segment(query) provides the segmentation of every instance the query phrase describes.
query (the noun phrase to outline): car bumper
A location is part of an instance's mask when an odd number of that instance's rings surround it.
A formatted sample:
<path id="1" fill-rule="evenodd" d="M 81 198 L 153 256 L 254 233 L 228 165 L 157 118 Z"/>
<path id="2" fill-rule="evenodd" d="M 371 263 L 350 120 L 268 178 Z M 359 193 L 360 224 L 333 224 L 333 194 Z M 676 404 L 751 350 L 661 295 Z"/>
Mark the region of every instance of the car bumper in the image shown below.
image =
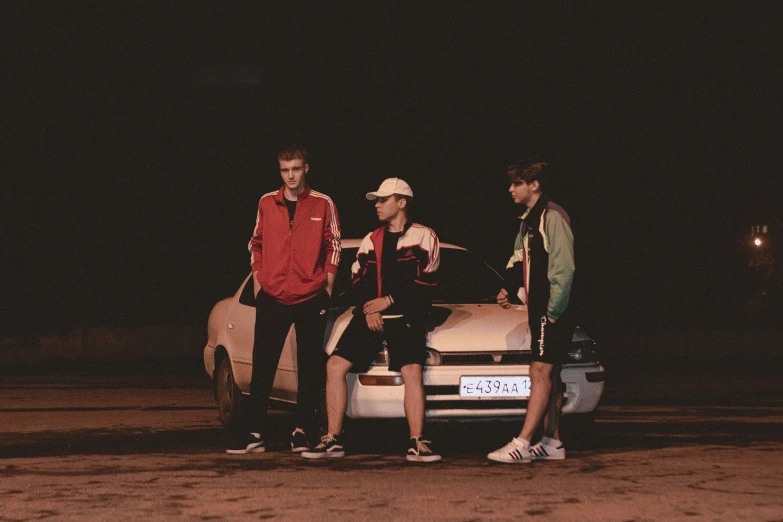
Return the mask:
<path id="1" fill-rule="evenodd" d="M 423 375 L 426 397 L 426 416 L 430 419 L 448 419 L 463 418 L 471 420 L 488 419 L 517 418 L 526 413 L 527 399 L 462 399 L 459 394 L 460 376 L 529 376 L 529 365 L 510 367 L 488 366 L 442 366 L 426 367 Z M 375 367 L 364 374 L 348 374 L 348 392 L 349 396 L 347 414 L 350 418 L 401 418 L 405 416 L 403 403 L 404 385 L 367 385 L 359 381 L 361 377 L 365 376 L 394 377 L 400 374 L 388 371 L 385 367 Z M 565 387 L 563 413 L 588 413 L 596 408 L 603 392 L 603 368 L 600 364 L 568 365 L 562 368 L 561 377 Z"/>

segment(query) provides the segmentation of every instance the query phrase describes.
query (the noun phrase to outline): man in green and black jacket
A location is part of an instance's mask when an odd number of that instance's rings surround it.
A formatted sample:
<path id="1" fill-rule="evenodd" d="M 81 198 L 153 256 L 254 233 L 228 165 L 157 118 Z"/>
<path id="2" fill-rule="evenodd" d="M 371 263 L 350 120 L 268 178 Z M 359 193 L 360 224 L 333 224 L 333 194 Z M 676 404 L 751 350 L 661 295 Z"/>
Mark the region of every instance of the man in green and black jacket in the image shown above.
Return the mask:
<path id="1" fill-rule="evenodd" d="M 524 423 L 520 435 L 502 448 L 487 455 L 490 460 L 507 463 L 529 462 L 533 460 L 560 460 L 565 458 L 565 449 L 559 439 L 559 423 L 562 400 L 561 366 L 566 360 L 569 345 L 575 326 L 568 308 L 575 266 L 574 259 L 574 240 L 569 216 L 560 206 L 551 201 L 543 191 L 550 174 L 550 167 L 545 161 L 523 160 L 508 167 L 507 174 L 510 184 L 509 191 L 515 203 L 526 206 L 512 255 L 507 266 L 507 288 L 501 289 L 497 297 L 498 304 L 504 308 L 510 308 L 510 296 L 517 295 L 527 306 L 531 340 L 532 361 L 530 365 L 531 391 Z M 539 442 L 531 447 L 531 441 L 543 420 L 544 436 Z"/>

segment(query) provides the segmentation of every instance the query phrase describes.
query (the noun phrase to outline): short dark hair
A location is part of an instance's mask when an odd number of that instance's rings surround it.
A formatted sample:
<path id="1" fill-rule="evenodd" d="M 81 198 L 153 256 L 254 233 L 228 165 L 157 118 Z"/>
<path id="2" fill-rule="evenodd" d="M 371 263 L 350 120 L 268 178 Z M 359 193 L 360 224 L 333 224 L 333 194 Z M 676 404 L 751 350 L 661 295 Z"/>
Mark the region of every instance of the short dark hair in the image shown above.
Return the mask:
<path id="1" fill-rule="evenodd" d="M 532 183 L 534 181 L 538 181 L 543 191 L 548 185 L 552 170 L 550 166 L 547 162 L 540 159 L 522 159 L 515 162 L 508 166 L 506 173 L 507 178 L 511 183 L 518 182 Z"/>
<path id="2" fill-rule="evenodd" d="M 279 152 L 278 157 L 278 161 L 291 161 L 295 159 L 301 159 L 304 165 L 308 163 L 308 154 L 306 149 L 301 145 L 297 144 L 293 144 L 285 147 Z"/>
<path id="3" fill-rule="evenodd" d="M 411 207 L 413 202 L 413 198 L 409 196 L 395 193 L 391 195 L 393 196 L 396 202 L 397 201 L 404 199 L 406 200 L 406 205 L 405 209 L 406 211 L 406 215 L 410 216 L 412 208 Z"/>

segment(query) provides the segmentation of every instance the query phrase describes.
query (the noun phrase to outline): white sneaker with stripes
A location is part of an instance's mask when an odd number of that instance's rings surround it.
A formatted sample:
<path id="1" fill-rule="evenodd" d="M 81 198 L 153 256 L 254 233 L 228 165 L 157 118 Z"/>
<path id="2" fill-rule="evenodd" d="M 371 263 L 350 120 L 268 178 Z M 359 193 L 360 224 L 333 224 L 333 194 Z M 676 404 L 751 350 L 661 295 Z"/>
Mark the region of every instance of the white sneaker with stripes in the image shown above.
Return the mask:
<path id="1" fill-rule="evenodd" d="M 487 458 L 493 461 L 505 463 L 527 463 L 531 462 L 531 455 L 529 442 L 515 437 L 507 444 L 501 448 L 488 454 Z"/>
<path id="2" fill-rule="evenodd" d="M 566 451 L 561 442 L 545 437 L 542 440 L 530 448 L 530 453 L 533 460 L 563 460 L 566 456 Z"/>

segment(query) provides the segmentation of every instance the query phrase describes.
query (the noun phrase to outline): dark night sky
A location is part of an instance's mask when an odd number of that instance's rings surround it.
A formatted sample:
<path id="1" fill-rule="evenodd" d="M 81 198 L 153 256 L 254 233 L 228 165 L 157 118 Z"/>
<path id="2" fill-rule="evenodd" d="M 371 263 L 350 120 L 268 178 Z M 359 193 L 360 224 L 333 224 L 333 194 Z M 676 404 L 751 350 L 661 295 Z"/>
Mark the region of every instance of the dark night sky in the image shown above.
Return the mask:
<path id="1" fill-rule="evenodd" d="M 311 152 L 310 185 L 335 199 L 346 237 L 361 236 L 375 225 L 375 215 L 362 195 L 395 174 L 409 181 L 417 194 L 418 220 L 436 229 L 442 240 L 467 246 L 498 268 L 509 254 L 517 222 L 502 173 L 510 158 L 543 154 L 561 174 L 553 196 L 572 214 L 577 238 L 578 290 L 589 321 L 604 327 L 722 326 L 738 319 L 747 261 L 741 242 L 752 224 L 768 223 L 780 235 L 781 167 L 781 24 L 772 3 L 730 7 L 590 4 L 558 10 L 444 5 L 369 8 L 360 3 L 326 7 L 238 7 L 224 3 L 99 2 L 64 6 L 18 3 L 6 10 L 5 52 L 2 277 L 4 332 L 63 331 L 92 324 L 204 324 L 211 304 L 232 292 L 248 269 L 247 245 L 259 195 L 280 186 L 275 159 L 281 144 L 303 142 Z"/>

